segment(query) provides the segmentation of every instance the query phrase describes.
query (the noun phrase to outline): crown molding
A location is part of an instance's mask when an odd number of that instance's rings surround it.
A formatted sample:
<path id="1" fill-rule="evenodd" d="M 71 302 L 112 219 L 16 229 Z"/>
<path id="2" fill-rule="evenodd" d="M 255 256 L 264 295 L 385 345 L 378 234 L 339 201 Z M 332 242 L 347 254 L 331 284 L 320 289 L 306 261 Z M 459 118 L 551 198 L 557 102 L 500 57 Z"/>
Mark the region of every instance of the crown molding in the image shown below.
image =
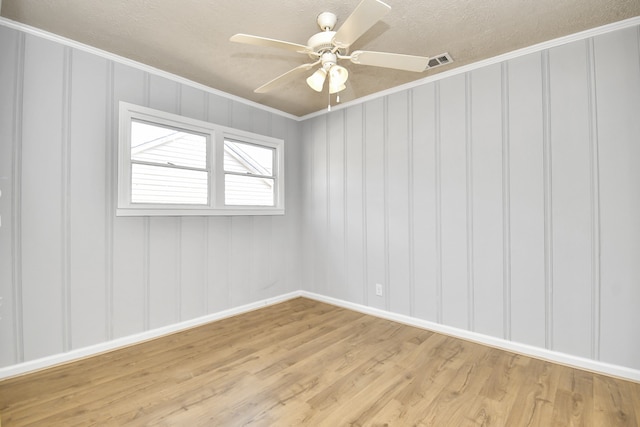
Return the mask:
<path id="1" fill-rule="evenodd" d="M 2 17 L 0 17 L 0 25 L 64 45 L 78 50 L 93 54 L 111 61 L 147 72 L 209 93 L 224 97 L 230 100 L 245 104 L 251 107 L 259 109 L 291 119 L 300 121 L 300 117 L 246 99 L 193 81 L 185 78 L 127 58 L 115 54 L 101 49 L 96 48 L 56 34 Z"/>
<path id="2" fill-rule="evenodd" d="M 406 90 L 485 67 L 573 42 L 582 40 L 634 26 L 640 25 L 640 16 L 624 20 L 547 41 L 459 67 L 382 91 L 378 92 L 347 102 L 338 105 L 332 106 L 331 111 L 337 111 Z M 56 42 L 70 47 L 90 53 L 121 64 L 130 66 L 155 75 L 238 102 L 290 119 L 300 122 L 330 113 L 325 109 L 302 116 L 297 116 L 246 99 L 190 80 L 185 78 L 118 55 L 24 24 L 5 18 L 0 16 L 0 25 Z"/>
<path id="3" fill-rule="evenodd" d="M 331 106 L 331 112 L 336 111 L 413 88 L 485 67 L 517 58 L 533 53 L 539 52 L 573 42 L 583 40 L 600 35 L 635 26 L 640 25 L 640 16 L 635 17 L 565 36 L 516 50 L 490 58 L 455 68 L 421 79 L 414 81 L 337 105 Z M 302 121 L 329 113 L 326 108 L 300 117 L 299 120 Z"/>

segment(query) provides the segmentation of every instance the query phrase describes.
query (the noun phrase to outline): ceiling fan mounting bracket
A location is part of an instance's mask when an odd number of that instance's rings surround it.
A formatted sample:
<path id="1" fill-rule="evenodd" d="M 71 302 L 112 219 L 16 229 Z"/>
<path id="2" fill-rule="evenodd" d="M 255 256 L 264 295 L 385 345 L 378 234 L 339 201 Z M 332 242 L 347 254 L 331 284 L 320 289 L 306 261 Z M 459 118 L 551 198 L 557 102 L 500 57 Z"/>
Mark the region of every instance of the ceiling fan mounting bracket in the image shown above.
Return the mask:
<path id="1" fill-rule="evenodd" d="M 330 12 L 323 12 L 318 15 L 317 20 L 318 25 L 322 31 L 332 31 L 334 28 L 337 21 L 337 16 Z"/>

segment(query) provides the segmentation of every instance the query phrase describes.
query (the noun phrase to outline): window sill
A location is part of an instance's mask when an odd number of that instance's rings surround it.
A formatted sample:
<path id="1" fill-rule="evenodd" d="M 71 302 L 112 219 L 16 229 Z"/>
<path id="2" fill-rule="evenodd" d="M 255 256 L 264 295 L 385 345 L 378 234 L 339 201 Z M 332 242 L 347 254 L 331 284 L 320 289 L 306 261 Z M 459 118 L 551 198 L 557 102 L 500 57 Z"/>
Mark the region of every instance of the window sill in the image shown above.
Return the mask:
<path id="1" fill-rule="evenodd" d="M 183 216 L 254 216 L 277 215 L 284 215 L 286 211 L 282 208 L 251 208 L 229 207 L 231 208 L 219 209 L 164 209 L 142 208 L 118 208 L 116 211 L 116 216 L 121 217 L 152 216 L 164 216 L 168 217 Z"/>

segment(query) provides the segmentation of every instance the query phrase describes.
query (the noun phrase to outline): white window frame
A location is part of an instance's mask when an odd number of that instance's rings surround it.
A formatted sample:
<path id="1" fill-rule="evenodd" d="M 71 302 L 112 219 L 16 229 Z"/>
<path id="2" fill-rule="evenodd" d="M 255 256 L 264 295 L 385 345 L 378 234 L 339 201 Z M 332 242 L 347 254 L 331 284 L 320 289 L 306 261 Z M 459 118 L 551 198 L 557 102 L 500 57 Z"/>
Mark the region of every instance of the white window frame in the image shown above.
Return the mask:
<path id="1" fill-rule="evenodd" d="M 117 216 L 204 216 L 227 215 L 284 215 L 284 140 L 227 127 L 121 101 L 119 107 L 118 177 Z M 197 133 L 205 136 L 207 140 L 208 199 L 207 205 L 131 203 L 131 173 L 132 169 L 131 152 L 131 120 L 136 120 Z M 275 180 L 274 187 L 274 206 L 263 206 L 225 205 L 224 139 L 261 146 L 274 149 L 273 175 Z"/>

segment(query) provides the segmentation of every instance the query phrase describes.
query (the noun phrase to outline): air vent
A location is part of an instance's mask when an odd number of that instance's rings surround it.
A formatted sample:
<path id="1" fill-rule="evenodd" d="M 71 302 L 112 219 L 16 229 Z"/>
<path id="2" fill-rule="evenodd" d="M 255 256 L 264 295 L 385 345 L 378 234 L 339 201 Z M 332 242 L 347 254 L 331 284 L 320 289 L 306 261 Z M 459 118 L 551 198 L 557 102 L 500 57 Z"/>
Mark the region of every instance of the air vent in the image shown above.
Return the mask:
<path id="1" fill-rule="evenodd" d="M 451 56 L 447 53 L 444 53 L 430 58 L 427 66 L 426 69 L 429 69 L 448 64 L 452 62 L 453 62 L 453 60 Z"/>

